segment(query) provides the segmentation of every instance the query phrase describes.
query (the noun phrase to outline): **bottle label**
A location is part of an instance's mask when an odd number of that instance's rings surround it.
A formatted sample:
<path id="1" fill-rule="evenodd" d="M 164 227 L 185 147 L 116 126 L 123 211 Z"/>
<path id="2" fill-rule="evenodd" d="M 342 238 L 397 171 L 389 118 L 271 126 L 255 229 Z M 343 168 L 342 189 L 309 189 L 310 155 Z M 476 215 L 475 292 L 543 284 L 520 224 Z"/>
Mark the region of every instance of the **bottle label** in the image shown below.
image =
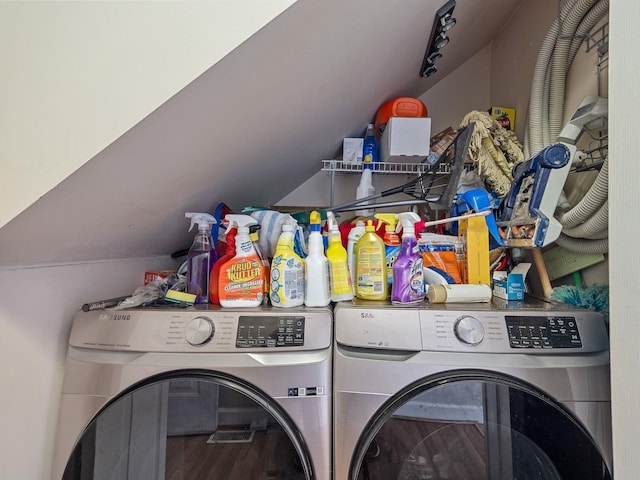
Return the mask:
<path id="1" fill-rule="evenodd" d="M 221 301 L 227 301 L 252 300 L 261 301 L 264 293 L 264 267 L 259 259 L 257 258 L 242 258 L 232 262 L 220 275 L 219 290 L 219 296 Z"/>

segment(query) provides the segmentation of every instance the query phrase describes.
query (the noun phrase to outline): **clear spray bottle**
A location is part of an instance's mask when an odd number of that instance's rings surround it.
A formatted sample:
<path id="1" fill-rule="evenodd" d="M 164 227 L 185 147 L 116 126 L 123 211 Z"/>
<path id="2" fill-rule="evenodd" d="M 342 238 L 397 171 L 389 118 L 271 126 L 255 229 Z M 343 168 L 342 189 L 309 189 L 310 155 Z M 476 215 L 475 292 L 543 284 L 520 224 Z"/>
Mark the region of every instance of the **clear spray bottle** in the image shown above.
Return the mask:
<path id="1" fill-rule="evenodd" d="M 205 304 L 209 303 L 209 282 L 210 274 L 217 257 L 214 244 L 211 235 L 211 226 L 217 222 L 211 214 L 187 212 L 184 217 L 191 219 L 190 231 L 196 223 L 198 226 L 198 230 L 187 256 L 187 292 L 196 295 L 196 303 L 201 304 Z"/>

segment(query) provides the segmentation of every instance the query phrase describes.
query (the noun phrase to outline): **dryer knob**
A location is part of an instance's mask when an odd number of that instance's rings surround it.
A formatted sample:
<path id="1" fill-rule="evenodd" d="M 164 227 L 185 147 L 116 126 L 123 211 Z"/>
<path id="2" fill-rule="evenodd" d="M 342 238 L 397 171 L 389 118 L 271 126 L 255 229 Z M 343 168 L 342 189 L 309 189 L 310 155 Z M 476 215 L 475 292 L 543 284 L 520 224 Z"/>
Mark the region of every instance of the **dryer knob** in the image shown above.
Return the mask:
<path id="1" fill-rule="evenodd" d="M 209 342 L 214 337 L 215 329 L 213 322 L 208 317 L 197 317 L 190 322 L 186 327 L 185 336 L 189 344 L 196 346 L 203 345 Z"/>
<path id="2" fill-rule="evenodd" d="M 467 345 L 474 346 L 480 344 L 484 338 L 485 332 L 482 324 L 479 320 L 472 316 L 461 316 L 456 321 L 453 328 L 456 336 L 461 342 Z"/>

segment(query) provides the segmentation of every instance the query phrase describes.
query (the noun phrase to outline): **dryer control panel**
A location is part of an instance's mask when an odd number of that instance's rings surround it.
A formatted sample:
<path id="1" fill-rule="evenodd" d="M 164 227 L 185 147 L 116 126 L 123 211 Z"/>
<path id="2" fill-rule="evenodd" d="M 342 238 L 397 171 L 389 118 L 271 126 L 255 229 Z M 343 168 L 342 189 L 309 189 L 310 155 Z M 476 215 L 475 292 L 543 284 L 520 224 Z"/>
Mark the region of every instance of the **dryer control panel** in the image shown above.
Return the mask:
<path id="1" fill-rule="evenodd" d="M 511 348 L 582 348 L 582 343 L 576 318 L 571 316 L 516 316 L 506 315 L 505 320 L 508 331 L 509 340 Z"/>
<path id="2" fill-rule="evenodd" d="M 609 347 L 608 334 L 604 317 L 596 312 L 579 309 L 500 308 L 494 305 L 476 305 L 450 304 L 403 308 L 398 308 L 376 305 L 339 304 L 335 309 L 335 332 L 337 344 L 346 346 L 382 350 L 411 351 L 500 353 L 513 354 L 521 353 L 530 355 L 565 354 L 606 351 Z"/>

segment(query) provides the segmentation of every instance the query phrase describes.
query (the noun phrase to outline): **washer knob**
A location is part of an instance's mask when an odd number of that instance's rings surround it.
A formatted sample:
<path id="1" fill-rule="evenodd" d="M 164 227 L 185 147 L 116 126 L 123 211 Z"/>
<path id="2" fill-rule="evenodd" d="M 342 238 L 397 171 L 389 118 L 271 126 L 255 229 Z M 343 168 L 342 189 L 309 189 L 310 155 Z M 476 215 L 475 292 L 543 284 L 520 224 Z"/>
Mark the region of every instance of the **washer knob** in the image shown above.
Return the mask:
<path id="1" fill-rule="evenodd" d="M 456 336 L 461 342 L 467 345 L 474 346 L 480 344 L 484 338 L 485 334 L 483 326 L 479 320 L 472 316 L 461 316 L 456 321 L 453 328 Z"/>
<path id="2" fill-rule="evenodd" d="M 215 331 L 215 327 L 212 321 L 206 317 L 197 317 L 188 324 L 185 331 L 185 337 L 189 344 L 196 346 L 203 345 L 209 342 L 213 338 Z"/>

